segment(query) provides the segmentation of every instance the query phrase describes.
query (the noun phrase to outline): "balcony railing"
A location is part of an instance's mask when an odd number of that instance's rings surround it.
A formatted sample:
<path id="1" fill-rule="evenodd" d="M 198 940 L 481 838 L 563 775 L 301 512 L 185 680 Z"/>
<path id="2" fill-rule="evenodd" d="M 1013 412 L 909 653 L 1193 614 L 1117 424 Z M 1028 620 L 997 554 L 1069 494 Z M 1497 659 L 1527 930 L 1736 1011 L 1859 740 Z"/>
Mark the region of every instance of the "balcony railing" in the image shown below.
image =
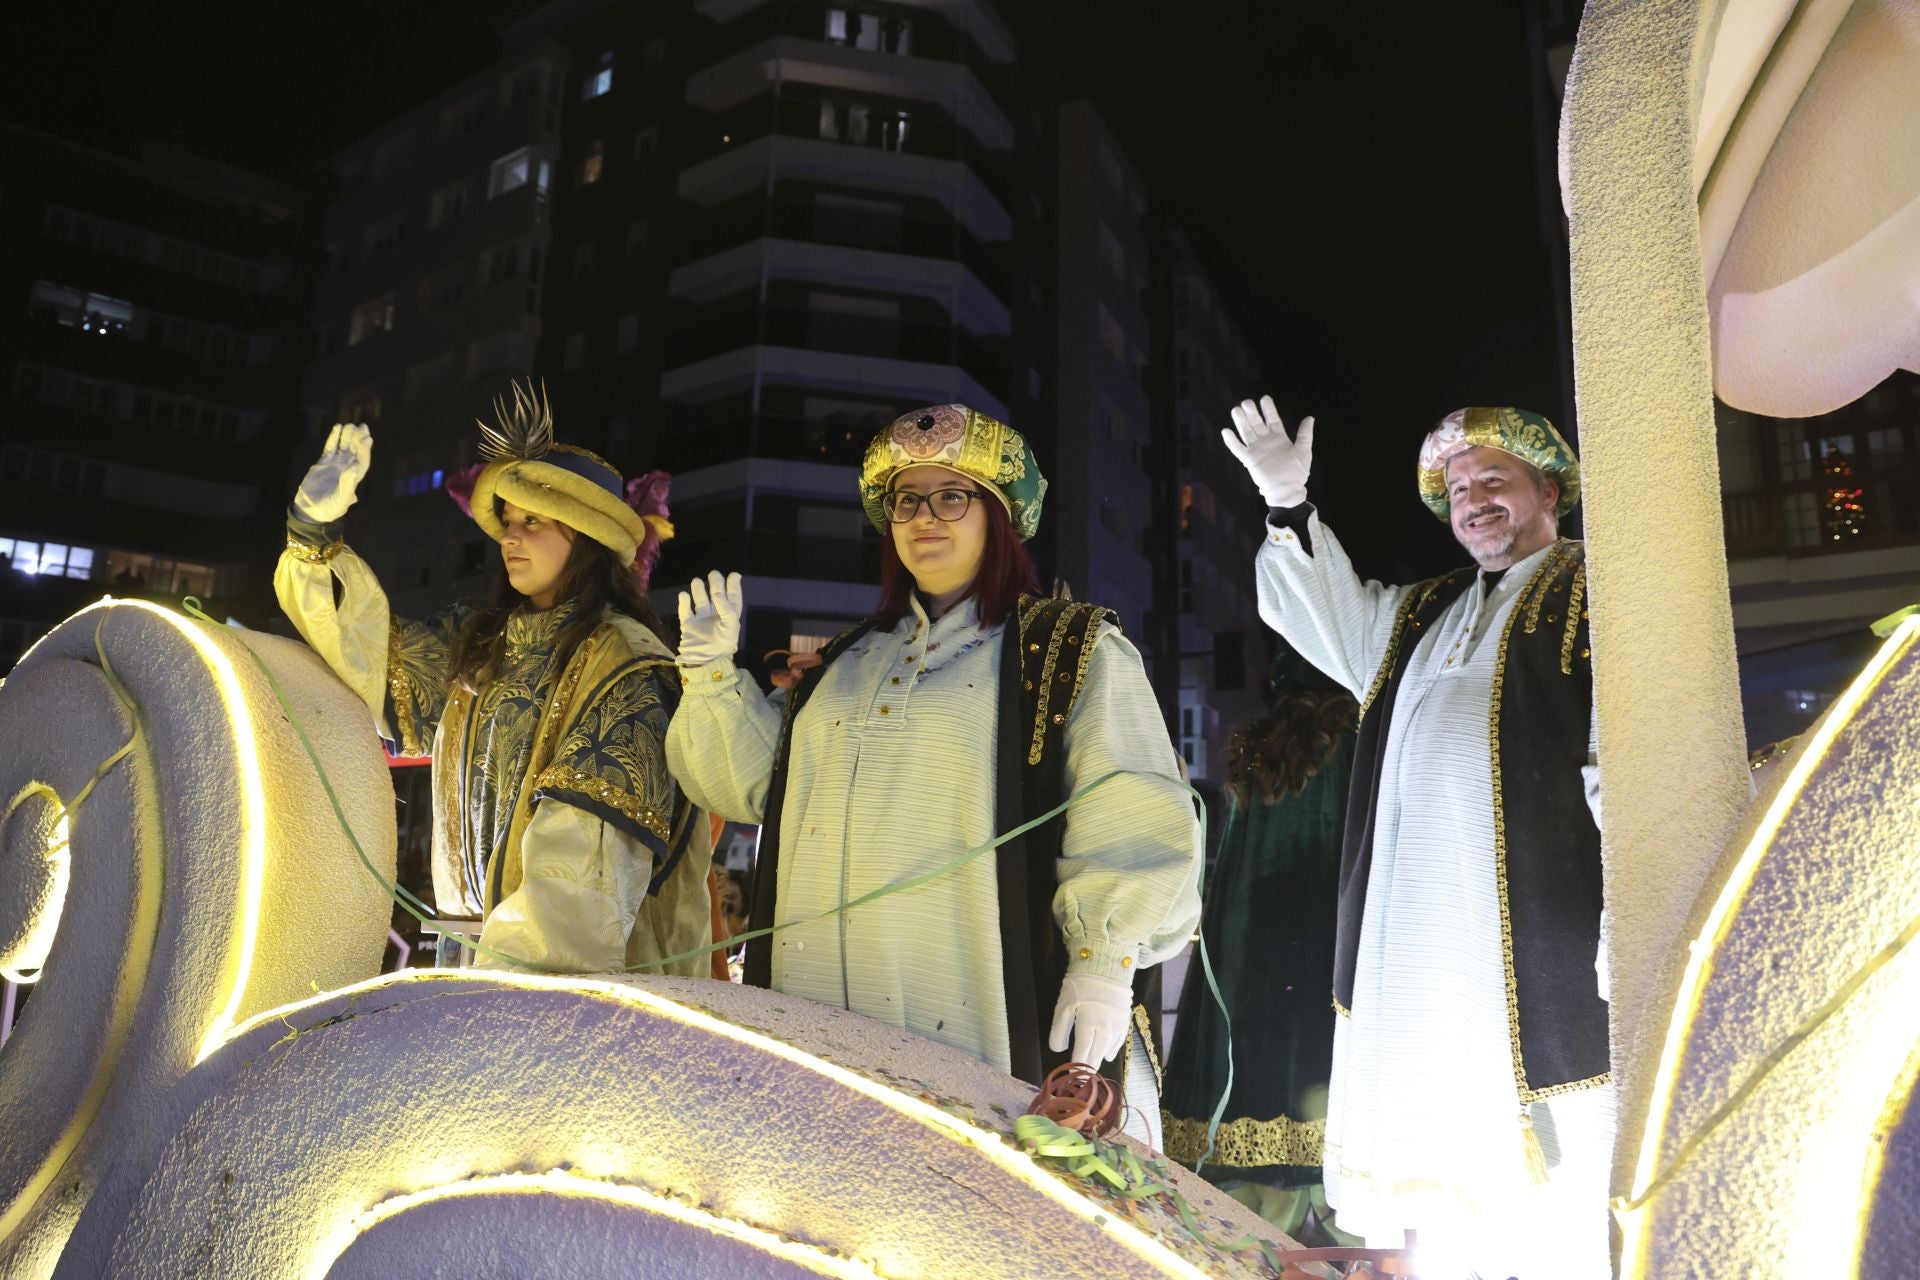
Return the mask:
<path id="1" fill-rule="evenodd" d="M 691 220 L 676 242 L 676 263 L 681 266 L 761 237 L 870 249 L 929 258 L 960 261 L 1005 303 L 1010 297 L 1010 272 L 1005 245 L 990 245 L 972 236 L 955 218 L 866 211 L 820 204 L 810 198 L 752 196 L 705 211 Z"/>
<path id="2" fill-rule="evenodd" d="M 705 119 L 688 154 L 690 167 L 746 143 L 770 136 L 804 138 L 852 148 L 955 161 L 970 168 L 1005 207 L 1011 208 L 1011 189 L 1005 154 L 984 148 L 939 109 L 924 103 L 869 97 L 842 97 L 803 86 L 789 86 L 789 90 L 806 89 L 777 96 L 767 94 Z"/>
<path id="3" fill-rule="evenodd" d="M 905 53 L 898 52 L 898 42 L 876 28 L 876 51 L 908 59 L 923 59 L 961 64 L 973 72 L 995 99 L 1004 104 L 1010 100 L 1011 78 L 1007 67 L 988 58 L 970 33 L 931 11 L 921 10 L 908 19 L 905 35 Z M 703 60 L 709 66 L 772 37 L 784 36 L 848 48 L 847 41 L 829 39 L 828 9 L 849 9 L 845 4 L 808 3 L 765 4 L 716 30 Z"/>
<path id="4" fill-rule="evenodd" d="M 717 308 L 694 308 L 675 321 L 667 338 L 665 367 L 673 369 L 756 344 L 960 367 L 1003 400 L 1007 398 L 1009 358 L 1004 339 L 978 337 L 957 324 L 898 320 L 844 314 L 791 305 L 750 302 Z"/>

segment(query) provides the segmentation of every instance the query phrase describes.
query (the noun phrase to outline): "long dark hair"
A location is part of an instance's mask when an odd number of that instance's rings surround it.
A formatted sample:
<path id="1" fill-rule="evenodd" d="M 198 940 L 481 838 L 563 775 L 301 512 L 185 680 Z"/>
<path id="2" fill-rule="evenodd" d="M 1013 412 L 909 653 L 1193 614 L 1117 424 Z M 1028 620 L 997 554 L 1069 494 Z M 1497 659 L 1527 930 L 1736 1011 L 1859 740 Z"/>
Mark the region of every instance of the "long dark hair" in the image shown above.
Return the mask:
<path id="1" fill-rule="evenodd" d="M 600 625 L 609 607 L 640 622 L 671 649 L 672 643 L 646 595 L 641 592 L 630 571 L 609 548 L 576 531 L 555 597 L 557 603 L 575 602 L 580 606 L 556 638 L 556 670 L 563 669 L 578 646 Z M 455 637 L 449 664 L 454 684 L 474 695 L 484 688 L 499 674 L 509 616 L 528 607 L 528 600 L 511 586 L 502 562 L 497 561 L 486 599 Z"/>
<path id="2" fill-rule="evenodd" d="M 982 490 L 975 504 L 983 509 L 987 525 L 981 560 L 972 583 L 961 599 L 973 598 L 982 627 L 1000 626 L 1011 615 L 1021 594 L 1038 594 L 1038 577 L 1031 559 L 1015 531 L 1006 507 L 994 494 Z M 890 530 L 885 530 L 881 542 L 881 596 L 874 613 L 883 627 L 891 627 L 909 612 L 915 581 L 900 559 Z"/>
<path id="3" fill-rule="evenodd" d="M 1232 734 L 1227 749 L 1227 789 L 1244 809 L 1255 797 L 1269 805 L 1284 795 L 1299 795 L 1334 753 L 1343 736 L 1356 728 L 1359 707 L 1351 693 L 1329 682 L 1286 683 L 1271 692 L 1267 717 L 1242 724 Z"/>

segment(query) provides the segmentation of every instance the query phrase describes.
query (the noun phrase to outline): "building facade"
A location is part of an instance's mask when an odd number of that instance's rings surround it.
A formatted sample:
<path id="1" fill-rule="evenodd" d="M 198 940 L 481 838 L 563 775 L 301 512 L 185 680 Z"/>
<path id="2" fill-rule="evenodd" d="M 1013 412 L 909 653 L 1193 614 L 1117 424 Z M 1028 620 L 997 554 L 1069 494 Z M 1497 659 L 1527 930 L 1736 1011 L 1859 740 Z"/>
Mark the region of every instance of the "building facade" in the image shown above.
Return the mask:
<path id="1" fill-rule="evenodd" d="M 0 664 L 10 666 L 26 645 L 76 608 L 102 594 L 200 597 L 211 610 L 259 625 L 269 616 L 280 479 L 301 424 L 296 390 L 307 347 L 302 308 L 311 273 L 298 197 L 286 186 L 171 146 L 147 142 L 123 157 L 9 125 L 0 125 L 7 183 L 0 214 L 0 340 L 7 398 L 0 430 L 0 558 Z"/>
<path id="2" fill-rule="evenodd" d="M 379 574 L 396 611 L 415 615 L 482 588 L 492 564 L 486 541 L 443 494 L 445 476 L 475 460 L 475 423 L 512 378 L 533 372 L 542 331 L 544 288 L 550 273 L 555 176 L 561 160 L 561 96 L 567 90 L 570 62 L 564 46 L 536 40 L 343 150 L 333 160 L 336 193 L 324 216 L 327 268 L 314 290 L 311 316 L 318 347 L 303 384 L 308 445 L 285 482 L 288 492 L 334 422 L 366 422 L 375 433 L 373 464 L 351 516 L 350 538 Z"/>
<path id="3" fill-rule="evenodd" d="M 962 401 L 1031 430 L 1051 400 L 1050 281 L 1025 280 L 1045 257 L 1049 201 L 1022 198 L 1033 148 L 1016 126 L 1012 37 L 987 3 L 840 5 L 713 0 L 636 10 L 607 0 L 555 0 L 506 29 L 503 60 L 344 151 L 335 162 L 343 189 L 326 216 L 334 267 L 315 299 L 324 350 L 307 382 L 314 444 L 330 421 L 377 418 L 375 468 L 353 528 L 403 610 L 480 589 L 488 551 L 436 488 L 472 456 L 473 418 L 513 375 L 532 373 L 548 385 L 562 438 L 600 451 L 624 471 L 670 470 L 676 536 L 656 574 L 663 611 L 674 585 L 710 568 L 743 572 L 749 604 L 745 650 L 810 649 L 868 610 L 874 599 L 880 542 L 856 502 L 855 467 L 872 431 L 913 405 Z M 1026 129 L 1045 137 L 1046 122 L 1028 113 Z"/>
<path id="4" fill-rule="evenodd" d="M 1800 733 L 1845 687 L 1877 644 L 1868 627 L 1873 620 L 1920 600 L 1920 375 L 1899 372 L 1852 404 L 1814 419 L 1773 419 L 1721 406 L 1718 412 L 1720 470 L 1736 639 L 1749 746 L 1756 747 Z"/>
<path id="5" fill-rule="evenodd" d="M 1165 238 L 1173 367 L 1171 414 L 1176 449 L 1178 566 L 1174 587 L 1179 630 L 1180 674 L 1175 740 L 1196 777 L 1216 785 L 1224 779 L 1225 743 L 1239 724 L 1265 715 L 1263 689 L 1270 642 L 1258 612 L 1250 561 L 1262 535 L 1263 511 L 1241 466 L 1219 443 L 1219 432 L 1229 424 L 1231 408 L 1261 385 L 1261 374 L 1250 348 L 1214 282 L 1183 235 L 1173 231 Z"/>
<path id="6" fill-rule="evenodd" d="M 1154 340 L 1149 291 L 1153 266 L 1145 182 L 1092 105 L 1080 101 L 1059 110 L 1057 136 L 1057 412 L 1060 439 L 1052 461 L 1054 482 L 1063 495 L 1048 514 L 1054 525 L 1055 570 L 1060 582 L 1075 594 L 1113 609 L 1137 644 L 1147 644 L 1145 621 L 1154 603 L 1148 541 L 1158 521 L 1146 466 L 1155 410 L 1146 388 Z"/>

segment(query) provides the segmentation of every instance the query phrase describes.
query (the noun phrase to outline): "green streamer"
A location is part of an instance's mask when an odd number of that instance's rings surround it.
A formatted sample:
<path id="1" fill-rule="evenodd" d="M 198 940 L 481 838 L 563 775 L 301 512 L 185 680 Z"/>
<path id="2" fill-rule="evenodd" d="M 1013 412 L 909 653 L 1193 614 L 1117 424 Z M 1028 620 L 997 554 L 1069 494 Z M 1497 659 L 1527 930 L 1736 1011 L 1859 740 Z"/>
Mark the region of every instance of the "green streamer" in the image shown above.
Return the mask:
<path id="1" fill-rule="evenodd" d="M 1062 804 L 966 851 L 930 871 L 883 886 L 816 915 L 763 928 L 656 960 L 625 967 L 621 972 L 640 972 L 703 957 L 798 926 L 816 923 L 947 876 L 1006 843 L 1067 812 L 1099 788 L 1122 776 L 1138 776 L 1168 782 L 1198 803 L 1202 850 L 1206 847 L 1208 825 L 1204 797 L 1178 775 L 1116 769 L 1075 790 Z M 424 925 L 434 920 L 432 910 L 402 886 L 387 879 L 377 869 L 354 832 L 301 718 L 266 664 L 252 648 L 242 645 L 265 679 L 302 746 L 319 779 L 341 830 L 345 833 L 362 866 L 401 908 Z M 1208 989 L 1220 1011 L 1227 1034 L 1228 1081 L 1208 1125 L 1206 1154 L 1210 1155 L 1233 1084 L 1232 1022 L 1208 958 L 1204 936 L 1199 934 L 1198 946 Z M 442 928 L 444 933 L 478 953 L 506 965 L 535 972 L 569 976 L 568 971 L 552 969 L 481 944 L 478 938 Z M 192 617 L 215 626 L 222 625 L 203 611 L 195 597 L 183 597 L 182 609 Z"/>

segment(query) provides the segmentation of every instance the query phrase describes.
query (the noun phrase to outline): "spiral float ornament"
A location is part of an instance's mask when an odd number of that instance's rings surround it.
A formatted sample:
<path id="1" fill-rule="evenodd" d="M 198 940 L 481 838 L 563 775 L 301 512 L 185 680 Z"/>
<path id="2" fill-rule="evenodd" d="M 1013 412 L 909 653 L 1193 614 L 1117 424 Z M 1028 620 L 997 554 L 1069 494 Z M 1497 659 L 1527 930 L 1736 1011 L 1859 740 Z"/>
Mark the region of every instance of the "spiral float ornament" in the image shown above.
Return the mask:
<path id="1" fill-rule="evenodd" d="M 104 601 L 73 616 L 34 647 L 0 688 L 0 968 L 35 985 L 0 1055 L 0 1275 L 48 1276 L 108 1162 L 137 1142 L 167 1091 L 241 1021 L 267 1008 L 377 974 L 390 906 L 383 888 L 359 863 L 262 666 L 271 672 L 324 762 L 347 820 L 382 873 L 391 876 L 395 847 L 392 791 L 365 710 L 303 645 L 212 625 L 148 603 Z"/>
<path id="2" fill-rule="evenodd" d="M 1777 789 L 1757 800 L 1753 816 L 1710 885 L 1659 1061 L 1651 1115 L 1643 1133 L 1621 1135 L 1638 1152 L 1631 1192 L 1615 1206 L 1624 1233 L 1623 1276 L 1822 1275 L 1904 1280 L 1920 1255 L 1920 1108 L 1912 1105 L 1920 1074 L 1920 787 L 1920 615 L 1902 623 L 1856 681 L 1774 772 Z"/>
<path id="3" fill-rule="evenodd" d="M 182 1080 L 93 1197 L 56 1274 L 63 1278 L 244 1276 L 280 1280 L 434 1274 L 474 1278 L 564 1274 L 577 1280 L 657 1276 L 896 1278 L 1271 1276 L 1256 1248 L 1230 1254 L 1201 1241 L 1161 1201 L 1132 1203 L 1041 1166 L 1007 1138 L 1032 1089 L 952 1049 L 838 1009 L 710 979 L 566 978 L 477 971 L 407 970 L 262 1015 Z M 1208 1237 L 1281 1239 L 1226 1196 L 1182 1170 L 1174 1174 Z"/>

